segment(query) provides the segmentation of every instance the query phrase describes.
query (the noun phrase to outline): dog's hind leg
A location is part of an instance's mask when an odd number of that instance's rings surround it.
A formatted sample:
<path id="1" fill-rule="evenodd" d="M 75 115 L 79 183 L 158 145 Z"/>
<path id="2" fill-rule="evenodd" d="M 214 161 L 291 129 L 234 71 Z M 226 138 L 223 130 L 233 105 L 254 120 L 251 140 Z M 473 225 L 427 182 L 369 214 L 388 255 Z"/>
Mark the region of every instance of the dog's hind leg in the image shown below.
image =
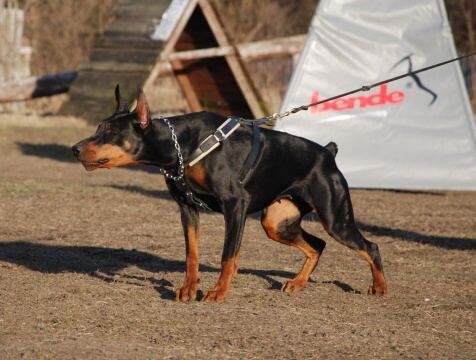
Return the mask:
<path id="1" fill-rule="evenodd" d="M 301 226 L 302 217 L 309 211 L 301 208 L 291 200 L 284 198 L 275 202 L 264 210 L 261 222 L 269 238 L 284 244 L 296 247 L 305 253 L 306 257 L 305 263 L 300 271 L 293 280 L 286 281 L 280 289 L 284 292 L 293 292 L 298 291 L 304 287 L 315 268 L 326 244 L 324 240 L 318 238 L 304 231 Z"/>
<path id="2" fill-rule="evenodd" d="M 373 285 L 369 287 L 369 294 L 382 295 L 388 295 L 388 290 L 383 271 L 383 267 L 379 251 L 377 244 L 371 242 L 364 238 L 357 228 L 355 224 L 351 200 L 347 182 L 338 170 L 335 173 L 328 174 L 327 181 L 321 181 L 321 191 L 315 196 L 314 206 L 322 225 L 331 236 L 339 242 L 363 255 L 369 264 L 371 269 L 373 280 Z M 322 191 L 326 187 L 326 191 Z"/>

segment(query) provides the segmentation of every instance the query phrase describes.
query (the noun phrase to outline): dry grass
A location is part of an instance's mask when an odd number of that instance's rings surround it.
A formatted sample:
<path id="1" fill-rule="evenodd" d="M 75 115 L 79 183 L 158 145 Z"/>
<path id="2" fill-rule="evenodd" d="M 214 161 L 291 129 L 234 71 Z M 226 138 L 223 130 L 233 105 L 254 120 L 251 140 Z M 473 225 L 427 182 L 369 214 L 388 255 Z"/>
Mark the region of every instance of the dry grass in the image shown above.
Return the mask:
<path id="1" fill-rule="evenodd" d="M 34 50 L 31 65 L 31 72 L 36 75 L 51 74 L 79 69 L 80 64 L 89 56 L 89 51 L 94 37 L 102 33 L 106 23 L 112 19 L 112 9 L 118 0 L 84 0 L 80 1 L 70 0 L 28 0 L 24 6 L 26 19 L 25 26 L 25 36 Z"/>

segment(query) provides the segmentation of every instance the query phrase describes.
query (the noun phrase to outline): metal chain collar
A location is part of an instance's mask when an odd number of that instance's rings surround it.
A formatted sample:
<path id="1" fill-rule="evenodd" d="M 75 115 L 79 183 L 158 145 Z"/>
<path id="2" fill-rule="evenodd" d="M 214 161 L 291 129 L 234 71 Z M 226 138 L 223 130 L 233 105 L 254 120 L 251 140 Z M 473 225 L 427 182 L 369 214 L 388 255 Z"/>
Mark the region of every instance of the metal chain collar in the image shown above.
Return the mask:
<path id="1" fill-rule="evenodd" d="M 163 174 L 169 179 L 174 181 L 178 181 L 182 179 L 184 175 L 184 166 L 183 157 L 181 151 L 180 146 L 177 140 L 177 136 L 176 135 L 173 127 L 168 119 L 161 117 L 158 119 L 162 119 L 168 127 L 171 133 L 171 137 L 174 142 L 175 149 L 177 150 L 177 155 L 179 160 L 179 164 L 177 172 L 178 174 L 176 176 L 170 173 L 166 170 L 162 168 L 159 168 L 159 171 Z"/>

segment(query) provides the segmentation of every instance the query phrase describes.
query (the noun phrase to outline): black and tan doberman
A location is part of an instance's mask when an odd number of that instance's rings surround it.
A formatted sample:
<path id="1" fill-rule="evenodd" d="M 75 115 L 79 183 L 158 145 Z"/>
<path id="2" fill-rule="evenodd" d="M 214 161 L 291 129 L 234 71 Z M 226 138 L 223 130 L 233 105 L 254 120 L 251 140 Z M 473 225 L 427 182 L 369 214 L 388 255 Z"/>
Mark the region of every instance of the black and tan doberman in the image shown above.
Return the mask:
<path id="1" fill-rule="evenodd" d="M 136 109 L 130 112 L 116 86 L 116 110 L 113 115 L 100 123 L 96 133 L 73 146 L 73 153 L 87 170 L 133 165 L 156 165 L 164 172 L 167 186 L 180 208 L 186 246 L 186 277 L 182 287 L 176 290 L 176 300 L 196 299 L 199 280 L 199 266 L 198 253 L 200 232 L 199 211 L 201 207 L 223 213 L 225 221 L 225 236 L 221 264 L 221 274 L 214 288 L 205 292 L 201 301 L 220 302 L 227 296 L 232 280 L 237 273 L 241 242 L 247 214 L 262 211 L 261 223 L 268 237 L 281 243 L 299 248 L 307 256 L 304 265 L 295 278 L 282 284 L 282 292 L 293 292 L 304 288 L 326 245 L 325 241 L 304 231 L 301 226 L 302 216 L 314 210 L 328 234 L 339 242 L 362 254 L 371 267 L 373 283 L 369 288 L 369 294 L 387 295 L 388 291 L 378 246 L 364 238 L 356 226 L 347 182 L 335 163 L 336 145 L 331 143 L 325 147 L 303 138 L 263 128 L 258 133 L 258 147 L 253 161 L 244 177 L 239 178 L 253 149 L 253 138 L 257 137 L 255 128 L 246 123 L 235 122 L 230 126 L 230 118 L 208 112 L 191 113 L 167 118 L 151 119 L 148 105 L 143 91 L 139 86 Z"/>

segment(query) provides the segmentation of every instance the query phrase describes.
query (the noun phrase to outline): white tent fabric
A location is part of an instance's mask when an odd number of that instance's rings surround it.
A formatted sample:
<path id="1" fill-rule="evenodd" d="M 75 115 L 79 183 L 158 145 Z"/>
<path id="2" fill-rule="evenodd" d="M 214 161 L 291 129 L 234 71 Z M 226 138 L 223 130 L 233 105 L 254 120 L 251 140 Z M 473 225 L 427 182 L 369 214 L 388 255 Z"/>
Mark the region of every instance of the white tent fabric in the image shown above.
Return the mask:
<path id="1" fill-rule="evenodd" d="M 322 144 L 333 140 L 339 145 L 337 164 L 352 187 L 406 189 L 443 189 L 476 190 L 476 130 L 459 63 L 456 62 L 362 92 L 313 107 L 279 120 L 275 129 L 307 138 Z M 454 43 L 443 0 L 383 0 L 379 1 L 357 0 L 321 0 L 311 23 L 306 42 L 288 88 L 281 110 L 284 111 L 330 97 L 456 57 Z"/>

